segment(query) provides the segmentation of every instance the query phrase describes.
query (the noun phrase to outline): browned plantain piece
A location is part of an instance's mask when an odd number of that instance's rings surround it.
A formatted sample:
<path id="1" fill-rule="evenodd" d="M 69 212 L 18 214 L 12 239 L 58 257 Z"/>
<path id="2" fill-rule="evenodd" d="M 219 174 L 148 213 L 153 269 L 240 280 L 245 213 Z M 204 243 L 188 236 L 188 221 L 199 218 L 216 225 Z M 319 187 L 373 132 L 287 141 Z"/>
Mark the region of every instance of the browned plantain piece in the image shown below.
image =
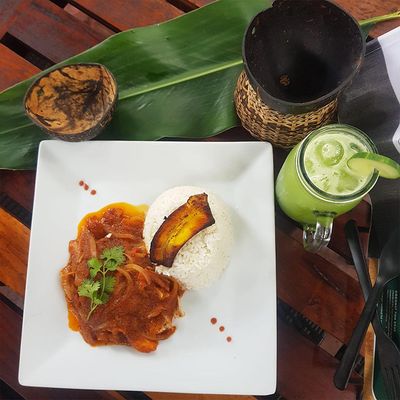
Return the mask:
<path id="1" fill-rule="evenodd" d="M 208 195 L 205 193 L 190 196 L 186 203 L 181 206 L 172 213 L 167 218 L 158 229 L 152 240 L 150 248 L 150 259 L 154 263 L 168 267 L 171 267 L 177 254 L 184 244 L 199 232 L 209 226 L 213 225 L 215 221 L 208 203 Z"/>

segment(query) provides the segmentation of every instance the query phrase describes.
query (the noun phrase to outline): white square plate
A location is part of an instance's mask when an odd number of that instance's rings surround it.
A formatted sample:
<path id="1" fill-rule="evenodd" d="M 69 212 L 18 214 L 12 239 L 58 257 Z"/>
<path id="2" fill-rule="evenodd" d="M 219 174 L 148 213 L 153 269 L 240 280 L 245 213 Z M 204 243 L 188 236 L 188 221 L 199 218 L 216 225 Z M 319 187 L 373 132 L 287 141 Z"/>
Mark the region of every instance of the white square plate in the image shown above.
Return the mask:
<path id="1" fill-rule="evenodd" d="M 273 171 L 272 149 L 269 144 L 260 142 L 237 143 L 151 142 L 118 142 L 98 141 L 71 143 L 49 140 L 40 144 L 29 258 L 19 372 L 19 380 L 22 385 L 67 388 L 262 395 L 274 393 L 276 386 L 276 297 Z M 110 203 L 121 201 L 136 204 L 149 204 L 166 189 L 181 185 L 201 186 L 219 195 L 231 209 L 235 233 L 235 244 L 230 264 L 220 279 L 206 290 L 185 292 L 181 305 L 186 315 L 176 320 L 177 331 L 171 338 L 160 343 L 156 353 L 143 354 L 124 346 L 110 346 L 92 347 L 86 344 L 78 332 L 71 331 L 67 325 L 67 308 L 58 273 L 68 260 L 68 241 L 76 237 L 77 225 L 83 216 Z M 82 179 L 90 186 L 86 192 L 79 183 Z M 219 320 L 215 326 L 209 322 L 213 316 Z M 224 333 L 219 331 L 220 324 L 225 327 Z M 231 343 L 226 340 L 227 336 L 233 337 Z M 89 194 L 94 188 L 96 195 Z"/>

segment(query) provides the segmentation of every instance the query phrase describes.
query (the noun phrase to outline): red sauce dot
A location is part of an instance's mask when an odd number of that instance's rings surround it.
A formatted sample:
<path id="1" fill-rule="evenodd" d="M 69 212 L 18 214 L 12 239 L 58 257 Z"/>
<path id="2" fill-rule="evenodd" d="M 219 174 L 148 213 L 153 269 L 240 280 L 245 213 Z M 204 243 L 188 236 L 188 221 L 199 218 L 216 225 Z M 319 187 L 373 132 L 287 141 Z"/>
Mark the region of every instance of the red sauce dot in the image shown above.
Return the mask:
<path id="1" fill-rule="evenodd" d="M 211 318 L 210 322 L 212 323 L 210 324 L 214 324 L 213 325 L 217 323 L 217 318 L 213 317 L 214 318 Z"/>
<path id="2" fill-rule="evenodd" d="M 220 332 L 222 332 L 226 329 L 225 328 L 224 326 L 220 326 L 219 329 Z"/>
<path id="3" fill-rule="evenodd" d="M 90 194 L 93 195 L 97 194 L 96 193 L 96 190 L 92 189 L 94 190 L 91 190 Z"/>
<path id="4" fill-rule="evenodd" d="M 80 186 L 83 186 L 84 185 L 84 181 L 82 180 L 80 180 L 79 183 Z"/>
<path id="5" fill-rule="evenodd" d="M 88 190 L 89 188 L 90 187 L 86 184 L 84 184 L 84 190 Z"/>
<path id="6" fill-rule="evenodd" d="M 232 340 L 233 339 L 229 336 L 226 338 L 227 342 L 231 342 Z"/>

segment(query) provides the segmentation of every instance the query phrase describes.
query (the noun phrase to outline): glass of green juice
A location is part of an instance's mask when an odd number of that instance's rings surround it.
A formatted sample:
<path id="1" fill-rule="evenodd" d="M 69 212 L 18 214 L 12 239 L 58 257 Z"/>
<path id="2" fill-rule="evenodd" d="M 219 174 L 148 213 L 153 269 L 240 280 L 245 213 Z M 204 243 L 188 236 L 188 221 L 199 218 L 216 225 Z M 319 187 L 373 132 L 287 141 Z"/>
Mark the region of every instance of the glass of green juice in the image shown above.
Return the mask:
<path id="1" fill-rule="evenodd" d="M 371 139 L 358 129 L 347 125 L 339 124 L 331 124 L 318 129 L 309 134 L 306 138 L 292 149 L 285 161 L 279 173 L 276 183 L 276 197 L 281 208 L 289 217 L 303 225 L 303 243 L 306 250 L 316 252 L 328 244 L 331 236 L 334 218 L 354 208 L 373 187 L 378 179 L 378 172 L 372 169 L 370 174 L 359 175 L 348 167 L 347 162 L 355 153 L 365 152 L 370 153 L 377 153 L 377 149 Z"/>

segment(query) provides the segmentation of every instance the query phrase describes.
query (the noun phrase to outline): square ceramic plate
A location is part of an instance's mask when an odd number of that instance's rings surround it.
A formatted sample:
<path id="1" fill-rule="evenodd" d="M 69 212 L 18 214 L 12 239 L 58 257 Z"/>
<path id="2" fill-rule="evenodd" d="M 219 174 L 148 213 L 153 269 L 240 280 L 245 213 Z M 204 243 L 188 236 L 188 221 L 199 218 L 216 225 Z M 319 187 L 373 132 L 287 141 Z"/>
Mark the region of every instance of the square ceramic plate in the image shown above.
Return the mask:
<path id="1" fill-rule="evenodd" d="M 19 380 L 22 385 L 68 388 L 263 395 L 274 393 L 276 385 L 276 297 L 273 169 L 272 149 L 269 144 L 258 142 L 238 143 L 150 142 L 114 142 L 98 141 L 75 143 L 44 141 L 40 145 L 29 256 L 19 373 Z M 235 244 L 230 264 L 220 279 L 207 289 L 184 293 L 182 304 L 186 316 L 176 320 L 177 332 L 167 340 L 160 342 L 157 351 L 151 354 L 143 354 L 124 346 L 92 347 L 85 343 L 79 334 L 68 329 L 66 302 L 60 285 L 59 272 L 68 260 L 68 242 L 76 236 L 77 225 L 83 216 L 110 203 L 121 201 L 136 204 L 150 203 L 165 190 L 178 185 L 200 186 L 219 195 L 231 210 L 235 233 Z M 79 183 L 82 179 L 90 186 L 86 192 Z M 216 325 L 209 323 L 212 317 L 219 319 Z M 218 329 L 221 324 L 226 328 L 222 334 Z M 227 336 L 233 337 L 231 343 L 226 340 Z M 91 190 L 96 190 L 96 195 L 90 195 Z"/>

